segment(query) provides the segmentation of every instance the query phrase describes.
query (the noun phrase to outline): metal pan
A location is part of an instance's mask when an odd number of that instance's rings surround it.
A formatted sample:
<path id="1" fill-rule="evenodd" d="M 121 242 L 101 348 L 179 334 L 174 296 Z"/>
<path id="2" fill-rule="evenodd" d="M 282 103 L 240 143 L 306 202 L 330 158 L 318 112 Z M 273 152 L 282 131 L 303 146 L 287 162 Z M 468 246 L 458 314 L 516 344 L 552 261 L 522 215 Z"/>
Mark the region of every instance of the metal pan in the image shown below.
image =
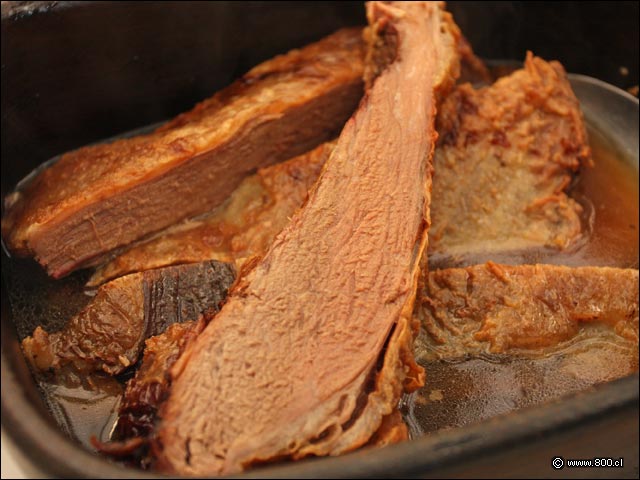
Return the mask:
<path id="1" fill-rule="evenodd" d="M 320 37 L 340 27 L 364 22 L 361 2 L 322 3 L 288 2 L 211 3 L 191 2 L 32 2 L 2 2 L 2 196 L 41 162 L 63 151 L 171 117 L 227 83 L 253 65 L 273 55 Z M 468 427 L 440 432 L 373 452 L 362 451 L 336 458 L 310 460 L 248 472 L 245 477 L 461 477 L 638 476 L 638 374 L 554 402 L 514 412 Z M 625 88 L 638 84 L 638 4 L 556 2 L 553 7 L 521 2 L 451 2 L 450 9 L 479 54 L 487 58 L 524 59 L 525 47 L 545 57 L 558 59 L 571 71 L 590 75 Z M 9 306 L 6 279 L 2 277 L 1 399 L 3 429 L 24 455 L 24 467 L 32 474 L 64 477 L 159 478 L 151 474 L 122 467 L 93 454 L 62 434 L 44 405 L 21 352 L 15 329 L 21 318 L 14 318 Z M 573 75 L 571 79 L 589 121 L 608 134 L 638 170 L 638 101 L 623 92 L 588 78 Z M 618 470 L 596 469 L 554 470 L 550 461 L 557 456 L 566 458 L 625 457 L 624 468 Z"/>

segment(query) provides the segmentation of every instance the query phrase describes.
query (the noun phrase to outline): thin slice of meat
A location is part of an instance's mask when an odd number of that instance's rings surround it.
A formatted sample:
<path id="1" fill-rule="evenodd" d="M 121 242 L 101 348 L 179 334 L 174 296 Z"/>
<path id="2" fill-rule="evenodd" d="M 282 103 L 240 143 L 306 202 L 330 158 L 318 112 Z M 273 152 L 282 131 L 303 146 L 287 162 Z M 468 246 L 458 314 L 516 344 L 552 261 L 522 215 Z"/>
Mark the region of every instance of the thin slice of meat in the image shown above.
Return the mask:
<path id="1" fill-rule="evenodd" d="M 584 326 L 597 324 L 605 326 L 626 342 L 638 343 L 638 271 L 633 269 L 621 269 L 605 267 L 581 267 L 575 268 L 547 265 L 532 265 L 510 266 L 489 263 L 466 268 L 437 270 L 430 273 L 421 296 L 421 308 L 416 308 L 426 332 L 426 359 L 459 358 L 471 355 L 513 353 L 538 353 L 572 339 L 582 332 Z M 595 328 L 592 333 L 600 335 Z"/>
<path id="2" fill-rule="evenodd" d="M 582 166 L 590 164 L 590 150 L 579 105 L 562 66 L 556 62 L 547 62 L 528 53 L 524 68 L 498 80 L 491 86 L 476 90 L 467 84 L 457 87 L 443 104 L 438 116 L 437 129 L 440 136 L 434 160 L 432 226 L 429 253 L 431 262 L 473 258 L 476 254 L 515 251 L 544 247 L 560 249 L 569 248 L 581 237 L 581 206 L 565 194 L 573 174 Z"/>
<path id="3" fill-rule="evenodd" d="M 306 199 L 309 189 L 317 179 L 321 169 L 334 147 L 335 142 L 327 142 L 304 154 L 287 161 L 258 170 L 257 174 L 244 179 L 226 202 L 204 218 L 190 221 L 167 230 L 159 236 L 134 246 L 97 269 L 86 285 L 92 287 L 126 274 L 176 264 L 204 261 L 210 259 L 229 262 L 235 261 L 238 268 L 250 257 L 264 254 L 274 238 L 288 223 L 290 218 Z"/>
<path id="4" fill-rule="evenodd" d="M 429 213 L 430 161 L 435 141 L 434 123 L 436 90 L 453 83 L 459 71 L 456 41 L 460 32 L 438 2 L 400 2 L 389 4 L 370 2 L 367 11 L 377 48 L 397 50 L 394 54 L 368 56 L 391 61 L 380 72 L 353 117 L 347 123 L 305 205 L 277 237 L 265 257 L 237 283 L 220 313 L 185 351 L 171 371 L 172 381 L 169 397 L 159 410 L 161 419 L 152 445 L 159 469 L 178 474 L 203 475 L 236 472 L 257 463 L 317 455 L 336 455 L 365 445 L 380 428 L 383 418 L 394 413 L 403 388 L 414 388 L 422 383 L 422 373 L 413 360 L 411 319 L 421 256 L 426 246 Z"/>
<path id="5" fill-rule="evenodd" d="M 22 344 L 25 355 L 36 371 L 58 373 L 69 369 L 84 374 L 101 371 L 115 376 L 136 362 L 141 352 L 145 339 L 162 332 L 171 324 L 197 319 L 202 313 L 216 313 L 235 277 L 234 266 L 214 261 L 207 261 L 202 263 L 176 266 L 124 276 L 106 284 L 99 288 L 94 299 L 76 316 L 71 319 L 62 331 L 49 334 L 40 327 L 36 328 L 32 337 L 26 337 Z"/>
<path id="6" fill-rule="evenodd" d="M 12 194 L 5 200 L 6 214 L 2 221 L 3 238 L 11 251 L 18 256 L 34 256 L 56 279 L 78 268 L 97 264 L 106 253 L 182 220 L 208 211 L 225 200 L 244 177 L 256 168 L 282 161 L 304 152 L 337 135 L 355 108 L 362 94 L 362 44 L 360 28 L 339 31 L 314 44 L 275 58 L 256 67 L 232 85 L 150 134 L 80 149 L 66 154 L 56 163 L 39 174 L 23 191 Z"/>
<path id="7" fill-rule="evenodd" d="M 170 370 L 186 347 L 204 328 L 207 317 L 202 316 L 198 321 L 189 321 L 170 325 L 165 332 L 146 340 L 144 352 L 140 365 L 135 374 L 128 382 L 122 401 L 118 410 L 118 419 L 111 438 L 112 442 L 105 443 L 93 438 L 92 443 L 97 450 L 104 454 L 145 469 L 149 467 L 153 460 L 149 453 L 149 445 L 157 417 L 158 408 L 166 398 L 170 387 Z M 395 410 L 388 416 L 383 418 L 380 428 L 372 437 L 366 446 L 381 447 L 408 439 L 408 430 L 399 411 Z"/>
<path id="8" fill-rule="evenodd" d="M 380 448 L 388 445 L 402 442 L 409 439 L 409 432 L 400 412 L 401 411 L 395 410 L 388 416 L 383 418 L 379 429 L 372 437 L 367 446 Z"/>

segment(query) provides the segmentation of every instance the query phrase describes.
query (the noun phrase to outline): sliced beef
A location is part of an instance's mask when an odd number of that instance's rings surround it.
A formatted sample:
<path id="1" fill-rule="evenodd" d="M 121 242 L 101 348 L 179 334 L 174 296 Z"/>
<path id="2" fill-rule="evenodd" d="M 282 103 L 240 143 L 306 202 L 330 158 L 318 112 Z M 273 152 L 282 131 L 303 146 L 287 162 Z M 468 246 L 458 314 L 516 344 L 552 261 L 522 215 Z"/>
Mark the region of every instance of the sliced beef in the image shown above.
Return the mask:
<path id="1" fill-rule="evenodd" d="M 589 153 L 582 120 L 569 85 L 559 65 L 530 57 L 526 68 L 486 89 L 476 91 L 467 86 L 459 87 L 444 104 L 439 116 L 441 142 L 436 148 L 432 233 L 437 235 L 429 249 L 430 263 L 435 266 L 459 262 L 483 254 L 490 257 L 523 249 L 570 248 L 583 233 L 580 217 L 581 206 L 565 194 L 571 173 L 581 164 L 588 163 Z M 206 218 L 180 225 L 150 240 L 134 246 L 96 270 L 89 284 L 94 285 L 127 273 L 188 261 L 200 261 L 210 258 L 241 263 L 243 259 L 264 253 L 272 240 L 306 198 L 306 193 L 317 177 L 333 146 L 330 142 L 287 162 L 261 169 L 257 176 L 246 179 L 233 194 L 229 203 Z M 539 91 L 545 102 L 571 102 L 571 117 L 555 113 L 547 109 L 537 113 L 531 109 L 539 107 L 542 100 L 537 96 L 525 95 L 519 108 L 529 116 L 510 121 L 512 126 L 505 127 L 493 117 L 488 120 L 479 115 L 491 116 L 496 109 L 502 112 L 503 96 L 524 86 L 531 91 L 544 81 L 551 82 L 551 92 Z M 483 66 L 465 42 L 461 40 L 460 55 L 467 60 L 467 71 L 483 78 Z M 496 132 L 503 129 L 510 140 L 495 144 Z M 564 142 L 566 149 L 558 153 L 551 145 L 553 141 Z M 452 146 L 446 138 L 454 131 L 460 141 Z M 478 108 L 465 106 L 465 95 L 470 95 Z M 526 152 L 523 142 L 538 142 L 528 147 L 537 151 Z M 533 75 L 538 67 L 547 78 Z M 569 140 L 576 142 L 571 148 Z"/>
<path id="2" fill-rule="evenodd" d="M 590 163 L 590 151 L 579 105 L 562 66 L 556 62 L 547 62 L 528 53 L 524 68 L 498 80 L 491 86 L 475 90 L 468 84 L 458 86 L 443 104 L 438 116 L 437 127 L 439 139 L 434 160 L 433 202 L 431 239 L 429 249 L 430 261 L 435 264 L 460 257 L 473 258 L 476 254 L 515 251 L 544 247 L 560 249 L 569 248 L 581 237 L 581 206 L 565 194 L 574 173 L 582 166 Z"/>
<path id="3" fill-rule="evenodd" d="M 422 373 L 413 360 L 411 316 L 420 260 L 426 245 L 429 210 L 430 161 L 435 141 L 434 123 L 436 90 L 452 84 L 458 71 L 457 40 L 459 33 L 448 14 L 435 2 L 368 3 L 367 8 L 376 48 L 395 48 L 394 54 L 368 56 L 390 62 L 376 69 L 379 75 L 343 131 L 305 205 L 276 238 L 266 255 L 237 283 L 219 314 L 184 351 L 172 370 L 170 395 L 159 411 L 161 418 L 153 445 L 158 469 L 179 474 L 202 475 L 236 472 L 251 465 L 285 458 L 296 459 L 311 455 L 336 455 L 366 444 L 379 429 L 384 418 L 394 413 L 402 390 L 422 384 Z"/>
<path id="4" fill-rule="evenodd" d="M 59 332 L 49 334 L 39 326 L 32 335 L 22 342 L 23 350 L 35 370 L 59 372 L 69 369 L 84 374 L 101 370 L 114 376 L 137 361 L 146 338 L 161 333 L 171 324 L 197 319 L 202 313 L 212 313 L 217 311 L 235 277 L 235 270 L 233 266 L 215 261 L 176 266 L 124 276 L 106 284 L 99 288 L 94 299 Z"/>
<path id="5" fill-rule="evenodd" d="M 601 335 L 601 329 L 585 330 L 587 326 L 600 325 L 616 333 L 621 340 L 638 344 L 638 270 L 601 267 L 583 267 L 575 268 L 547 265 L 534 265 L 510 266 L 488 263 L 466 268 L 438 270 L 431 272 L 425 282 L 421 307 L 417 309 L 427 335 L 425 359 L 452 358 L 485 354 L 541 352 L 581 335 Z"/>
<path id="6" fill-rule="evenodd" d="M 257 174 L 246 178 L 223 205 L 204 218 L 190 221 L 172 228 L 152 239 L 138 244 L 97 269 L 87 286 L 97 286 L 106 281 L 126 274 L 169 265 L 214 259 L 222 261 L 235 261 L 238 268 L 249 257 L 264 254 L 274 238 L 288 223 L 291 216 L 305 201 L 309 189 L 316 180 L 325 161 L 333 150 L 334 142 L 329 142 L 320 145 L 311 151 L 287 161 L 258 170 Z"/>
<path id="7" fill-rule="evenodd" d="M 149 445 L 157 418 L 158 408 L 166 398 L 170 387 L 170 377 L 169 372 L 186 347 L 204 328 L 207 317 L 202 317 L 198 320 L 172 324 L 161 334 L 147 339 L 141 363 L 133 378 L 129 379 L 122 401 L 118 410 L 118 419 L 113 432 L 111 442 L 107 443 L 92 439 L 93 445 L 102 453 L 143 468 L 148 468 L 153 459 L 149 454 Z M 379 428 L 367 445 L 373 447 L 381 447 L 408 439 L 408 430 L 399 411 L 395 410 L 389 416 L 384 417 Z"/>
<path id="8" fill-rule="evenodd" d="M 66 154 L 56 163 L 39 174 L 23 191 L 12 194 L 5 200 L 6 214 L 2 221 L 3 238 L 11 251 L 18 256 L 33 256 L 56 278 L 82 267 L 97 264 L 107 253 L 184 219 L 208 211 L 225 200 L 242 179 L 254 169 L 284 160 L 306 151 L 335 136 L 353 111 L 362 95 L 362 43 L 359 28 L 340 31 L 302 49 L 295 50 L 259 65 L 229 87 L 150 134 L 80 149 Z"/>

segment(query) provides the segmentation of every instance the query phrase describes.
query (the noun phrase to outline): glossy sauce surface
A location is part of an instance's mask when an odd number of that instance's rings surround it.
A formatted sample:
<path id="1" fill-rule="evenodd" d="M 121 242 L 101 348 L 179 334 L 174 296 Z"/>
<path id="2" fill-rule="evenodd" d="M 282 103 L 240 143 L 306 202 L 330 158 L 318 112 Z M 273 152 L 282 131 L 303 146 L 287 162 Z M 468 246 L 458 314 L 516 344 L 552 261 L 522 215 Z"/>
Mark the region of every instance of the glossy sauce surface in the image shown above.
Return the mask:
<path id="1" fill-rule="evenodd" d="M 413 437 L 443 429 L 461 427 L 521 408 L 547 402 L 638 371 L 638 345 L 624 340 L 606 327 L 584 325 L 577 336 L 565 344 L 530 355 L 515 356 L 497 355 L 456 359 L 452 361 L 426 361 L 423 354 L 427 348 L 422 332 L 416 342 L 416 358 L 426 371 L 426 384 L 424 388 L 404 398 L 401 408 Z M 584 208 L 582 219 L 587 235 L 573 250 L 561 252 L 544 250 L 474 257 L 455 264 L 429 265 L 441 268 L 471 265 L 489 260 L 509 264 L 543 263 L 573 266 L 605 266 L 638 269 L 638 171 L 633 167 L 632 160 L 624 157 L 603 133 L 589 127 L 589 137 L 595 166 L 582 170 L 573 185 L 571 194 Z"/>

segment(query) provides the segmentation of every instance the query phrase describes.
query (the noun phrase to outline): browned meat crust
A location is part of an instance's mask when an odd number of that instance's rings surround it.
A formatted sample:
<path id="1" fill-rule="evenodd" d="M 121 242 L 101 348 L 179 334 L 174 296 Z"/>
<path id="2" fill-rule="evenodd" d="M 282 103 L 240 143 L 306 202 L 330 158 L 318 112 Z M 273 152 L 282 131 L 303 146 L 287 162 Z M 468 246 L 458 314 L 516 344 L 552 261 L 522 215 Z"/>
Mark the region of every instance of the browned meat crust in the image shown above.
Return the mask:
<path id="1" fill-rule="evenodd" d="M 295 50 L 259 65 L 229 87 L 150 134 L 80 149 L 66 154 L 55 164 L 41 173 L 25 190 L 6 198 L 6 214 L 2 221 L 2 233 L 8 247 L 18 256 L 33 255 L 56 279 L 82 266 L 94 265 L 108 252 L 182 220 L 210 210 L 224 200 L 251 170 L 287 159 L 306 151 L 335 136 L 353 111 L 362 95 L 362 43 L 359 29 L 342 30 L 300 50 Z"/>
<path id="2" fill-rule="evenodd" d="M 380 448 L 392 444 L 401 442 L 409 439 L 409 432 L 400 412 L 401 411 L 395 410 L 388 416 L 383 418 L 380 428 L 372 437 L 367 446 L 376 447 Z"/>
<path id="3" fill-rule="evenodd" d="M 153 433 L 158 407 L 166 398 L 170 384 L 169 372 L 186 347 L 205 327 L 205 317 L 201 317 L 198 321 L 189 321 L 171 324 L 162 334 L 147 339 L 141 364 L 135 375 L 128 383 L 118 413 L 118 419 L 112 437 L 113 442 L 105 443 L 92 439 L 94 446 L 103 453 L 145 468 L 149 466 L 151 459 L 148 455 L 149 437 Z"/>
<path id="4" fill-rule="evenodd" d="M 348 121 L 307 202 L 275 240 L 265 257 L 237 283 L 220 313 L 188 347 L 173 368 L 170 395 L 161 408 L 161 420 L 153 446 L 162 470 L 181 474 L 206 475 L 239 471 L 253 464 L 285 458 L 296 459 L 311 455 L 336 455 L 366 444 L 396 407 L 402 390 L 421 384 L 421 372 L 413 360 L 411 319 L 420 259 L 426 246 L 431 168 L 429 160 L 434 148 L 435 89 L 449 82 L 458 69 L 456 33 L 449 16 L 432 2 L 401 2 L 390 4 L 368 3 L 368 17 L 378 32 L 395 31 L 397 53 L 394 61 L 378 76 L 354 116 Z"/>
<path id="5" fill-rule="evenodd" d="M 479 252 L 507 252 L 535 247 L 568 248 L 581 236 L 580 205 L 565 194 L 573 173 L 590 161 L 590 151 L 579 105 L 561 65 L 556 62 L 547 62 L 529 53 L 523 69 L 497 81 L 492 86 L 476 90 L 467 84 L 459 86 L 444 102 L 438 117 L 437 129 L 440 136 L 434 162 L 432 229 L 429 251 L 431 259 L 471 256 Z"/>
<path id="6" fill-rule="evenodd" d="M 316 180 L 324 163 L 333 149 L 334 143 L 329 141 L 311 151 L 287 161 L 261 169 L 253 176 L 246 178 L 233 193 L 228 201 L 205 218 L 191 221 L 164 232 L 161 236 L 136 245 L 96 270 L 87 286 L 96 286 L 110 279 L 130 273 L 169 265 L 215 259 L 221 261 L 236 261 L 236 266 L 240 267 L 248 257 L 264 254 L 275 236 L 286 226 L 294 212 L 299 208 L 307 197 L 308 190 Z"/>
<path id="7" fill-rule="evenodd" d="M 124 276 L 106 284 L 99 288 L 94 299 L 76 316 L 71 319 L 62 331 L 49 334 L 40 327 L 36 328 L 32 337 L 28 337 L 21 343 L 26 356 L 36 371 L 64 372 L 67 368 L 85 374 L 96 371 L 102 371 L 114 375 L 119 373 L 137 361 L 146 338 L 161 333 L 171 324 L 196 319 L 203 313 L 217 311 L 235 277 L 235 269 L 230 265 L 212 261 L 171 267 Z"/>
<path id="8" fill-rule="evenodd" d="M 488 263 L 467 268 L 438 270 L 430 273 L 421 296 L 422 308 L 416 309 L 427 334 L 427 359 L 450 358 L 489 353 L 539 352 L 571 339 L 579 333 L 582 325 L 599 323 L 607 326 L 627 341 L 638 343 L 638 270 L 601 267 L 583 267 L 575 268 L 547 265 L 534 265 L 510 266 Z"/>

